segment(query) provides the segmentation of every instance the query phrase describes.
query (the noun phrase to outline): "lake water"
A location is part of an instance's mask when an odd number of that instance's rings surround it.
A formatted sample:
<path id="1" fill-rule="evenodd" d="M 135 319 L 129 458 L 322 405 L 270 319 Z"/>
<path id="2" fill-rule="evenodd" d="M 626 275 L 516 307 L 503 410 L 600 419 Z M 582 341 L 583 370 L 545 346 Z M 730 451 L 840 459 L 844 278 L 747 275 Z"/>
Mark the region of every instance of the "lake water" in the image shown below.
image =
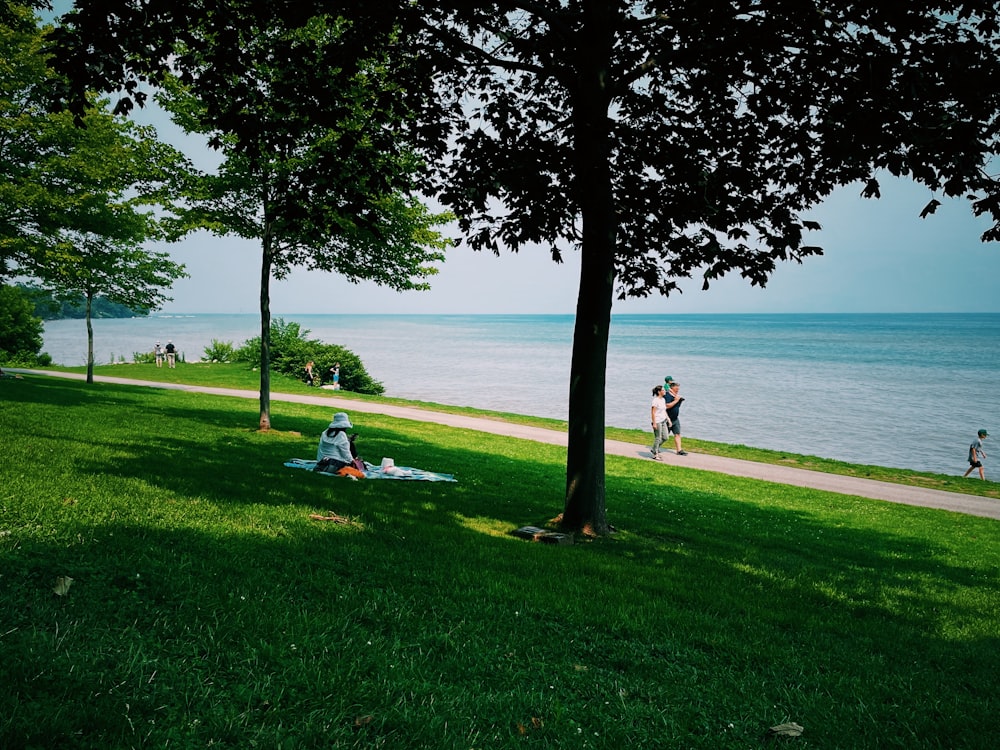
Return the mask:
<path id="1" fill-rule="evenodd" d="M 713 441 L 744 444 L 856 462 L 953 474 L 965 472 L 967 448 L 979 428 L 1000 430 L 1000 314 L 789 314 L 781 315 L 629 315 L 614 317 L 609 348 L 607 424 L 647 430 L 651 389 L 668 374 L 679 380 L 685 400 L 681 415 L 685 434 Z M 310 331 L 309 337 L 344 346 L 358 354 L 373 377 L 383 383 L 389 396 L 566 419 L 573 317 L 568 315 L 281 315 Z M 96 360 L 104 363 L 151 349 L 156 340 L 173 340 L 188 361 L 198 360 L 213 339 L 238 344 L 260 333 L 256 315 L 154 315 L 146 319 L 94 320 Z M 86 332 L 83 320 L 47 322 L 44 349 L 61 365 L 85 364 Z"/>

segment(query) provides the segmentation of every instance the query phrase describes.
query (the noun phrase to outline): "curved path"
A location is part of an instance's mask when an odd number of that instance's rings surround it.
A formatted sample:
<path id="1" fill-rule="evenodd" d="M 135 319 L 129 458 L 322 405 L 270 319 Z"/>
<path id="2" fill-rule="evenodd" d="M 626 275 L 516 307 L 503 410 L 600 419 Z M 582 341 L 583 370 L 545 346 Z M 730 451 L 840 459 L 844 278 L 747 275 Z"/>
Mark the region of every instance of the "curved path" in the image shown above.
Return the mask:
<path id="1" fill-rule="evenodd" d="M 910 505 L 941 509 L 1000 520 L 1000 501 L 984 497 L 902 485 L 861 478 L 696 453 L 680 456 L 664 451 L 663 463 L 714 472 Z M 375 413 L 416 421 L 429 422 L 544 443 L 565 446 L 568 438 L 564 432 L 418 408 L 357 401 L 335 397 L 329 390 L 322 395 L 271 393 L 271 400 L 308 404 L 347 411 Z M 196 392 L 258 400 L 259 394 L 254 391 L 146 381 L 96 375 L 93 380 L 100 382 Z M 625 442 L 606 440 L 606 453 L 613 455 L 649 459 L 648 448 Z M 84 380 L 83 374 L 8 368 L 9 372 Z"/>

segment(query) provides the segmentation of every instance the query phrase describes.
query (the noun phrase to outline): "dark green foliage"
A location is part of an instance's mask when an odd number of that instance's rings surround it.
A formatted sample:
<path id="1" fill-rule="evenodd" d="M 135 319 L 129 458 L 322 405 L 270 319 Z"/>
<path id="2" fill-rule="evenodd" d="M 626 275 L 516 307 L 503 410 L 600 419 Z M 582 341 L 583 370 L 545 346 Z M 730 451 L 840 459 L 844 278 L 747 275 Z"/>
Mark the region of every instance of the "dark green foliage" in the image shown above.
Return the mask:
<path id="1" fill-rule="evenodd" d="M 22 289 L 14 286 L 0 285 L 0 364 L 51 364 L 51 358 L 46 355 L 39 355 L 43 342 L 43 321 L 35 315 L 32 304 Z"/>
<path id="2" fill-rule="evenodd" d="M 359 357 L 351 351 L 339 345 L 328 344 L 316 339 L 307 339 L 310 331 L 293 322 L 286 323 L 282 318 L 276 318 L 270 323 L 271 355 L 270 359 L 272 371 L 302 378 L 308 361 L 314 362 L 314 372 L 326 382 L 331 380 L 329 373 L 330 368 L 339 363 L 340 367 L 340 384 L 342 389 L 369 395 L 383 395 L 384 386 L 369 375 Z M 248 340 L 232 355 L 234 361 L 245 362 L 255 366 L 260 363 L 260 336 Z"/>

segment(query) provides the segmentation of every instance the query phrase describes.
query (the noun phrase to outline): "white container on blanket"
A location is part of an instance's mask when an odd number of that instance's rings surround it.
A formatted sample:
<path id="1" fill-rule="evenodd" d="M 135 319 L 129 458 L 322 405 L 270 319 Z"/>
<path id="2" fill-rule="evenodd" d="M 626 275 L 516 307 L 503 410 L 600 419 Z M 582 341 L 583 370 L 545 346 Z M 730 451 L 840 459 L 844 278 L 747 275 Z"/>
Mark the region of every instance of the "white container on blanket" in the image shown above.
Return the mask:
<path id="1" fill-rule="evenodd" d="M 381 469 L 384 470 L 390 469 L 395 467 L 394 460 L 393 458 L 383 457 L 381 464 Z"/>

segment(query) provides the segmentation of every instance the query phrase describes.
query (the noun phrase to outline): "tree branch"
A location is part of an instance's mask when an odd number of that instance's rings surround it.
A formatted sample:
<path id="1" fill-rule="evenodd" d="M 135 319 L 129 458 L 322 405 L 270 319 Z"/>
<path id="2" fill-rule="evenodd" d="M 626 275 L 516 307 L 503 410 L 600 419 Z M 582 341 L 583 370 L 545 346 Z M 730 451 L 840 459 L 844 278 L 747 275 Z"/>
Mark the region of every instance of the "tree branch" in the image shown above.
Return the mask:
<path id="1" fill-rule="evenodd" d="M 541 76 L 546 72 L 542 66 L 527 64 L 499 57 L 488 51 L 467 41 L 457 34 L 437 27 L 425 26 L 426 31 L 444 43 L 447 48 L 457 48 L 479 62 L 513 72 L 523 72 Z"/>

